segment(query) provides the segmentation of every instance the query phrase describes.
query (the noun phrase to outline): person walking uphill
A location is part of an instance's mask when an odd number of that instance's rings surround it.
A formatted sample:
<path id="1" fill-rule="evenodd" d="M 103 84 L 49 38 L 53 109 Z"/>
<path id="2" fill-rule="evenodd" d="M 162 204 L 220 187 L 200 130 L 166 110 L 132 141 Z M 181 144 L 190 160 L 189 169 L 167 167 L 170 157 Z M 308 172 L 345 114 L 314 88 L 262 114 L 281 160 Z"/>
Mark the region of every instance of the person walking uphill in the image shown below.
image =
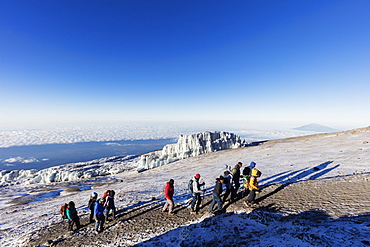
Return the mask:
<path id="1" fill-rule="evenodd" d="M 98 233 L 104 230 L 103 229 L 103 228 L 105 220 L 104 211 L 104 207 L 105 199 L 101 198 L 97 203 L 95 203 L 94 213 L 95 221 L 95 232 Z"/>
<path id="2" fill-rule="evenodd" d="M 258 183 L 257 178 L 261 176 L 261 172 L 260 171 L 256 169 L 252 169 L 251 175 L 248 182 L 245 185 L 248 190 L 249 190 L 249 194 L 245 202 L 246 205 L 250 207 L 251 206 L 253 205 L 256 195 L 257 190 L 258 192 Z"/>
<path id="3" fill-rule="evenodd" d="M 218 207 L 217 212 L 221 212 L 223 204 L 221 200 L 220 196 L 223 190 L 222 188 L 222 184 L 223 184 L 225 180 L 223 176 L 218 177 L 220 178 L 216 178 L 216 182 L 215 187 L 213 191 L 213 199 L 210 205 L 209 212 L 212 212 L 215 204 L 217 201 Z"/>
<path id="4" fill-rule="evenodd" d="M 107 197 L 105 199 L 105 205 L 104 203 L 105 211 L 105 220 L 108 221 L 108 217 L 110 212 L 111 209 L 112 211 L 112 216 L 114 221 L 116 214 L 116 210 L 114 202 L 114 198 L 115 192 L 114 190 L 109 190 Z"/>
<path id="5" fill-rule="evenodd" d="M 76 224 L 77 230 L 80 229 L 80 221 L 75 207 L 75 203 L 72 201 L 70 201 L 66 209 L 66 215 L 69 220 L 69 227 L 68 227 L 71 232 L 73 229 L 74 224 Z"/>
<path id="6" fill-rule="evenodd" d="M 227 202 L 227 198 L 230 194 L 230 193 L 232 194 L 233 189 L 232 180 L 232 176 L 230 172 L 231 171 L 225 171 L 224 174 L 224 182 L 226 190 L 225 191 L 223 198 L 223 203 Z"/>
<path id="7" fill-rule="evenodd" d="M 240 170 L 242 166 L 242 163 L 240 162 L 239 161 L 231 171 L 233 178 L 234 186 L 235 186 L 232 192 L 232 196 L 231 201 L 234 201 L 236 199 L 238 190 L 240 187 L 240 181 L 239 183 L 240 178 L 240 174 L 241 174 Z"/>
<path id="8" fill-rule="evenodd" d="M 162 212 L 165 212 L 167 209 L 168 207 L 168 214 L 171 215 L 173 214 L 174 203 L 173 199 L 174 191 L 174 180 L 172 179 L 170 179 L 169 182 L 166 183 L 166 188 L 165 186 L 164 192 L 166 199 L 167 199 L 165 204 L 162 210 Z"/>
<path id="9" fill-rule="evenodd" d="M 97 200 L 98 194 L 95 192 L 93 192 L 90 197 L 88 204 L 88 208 L 90 209 L 90 223 L 93 223 L 94 221 L 94 212 L 95 204 Z"/>
<path id="10" fill-rule="evenodd" d="M 201 188 L 200 187 L 205 185 L 204 181 L 201 185 L 199 182 L 199 180 L 201 176 L 198 174 L 196 174 L 191 180 L 192 185 L 190 187 L 193 198 L 192 197 L 191 208 L 191 214 L 197 214 L 197 211 L 198 213 L 202 198 L 201 197 L 201 193 L 205 192 L 205 190 L 201 190 Z"/>

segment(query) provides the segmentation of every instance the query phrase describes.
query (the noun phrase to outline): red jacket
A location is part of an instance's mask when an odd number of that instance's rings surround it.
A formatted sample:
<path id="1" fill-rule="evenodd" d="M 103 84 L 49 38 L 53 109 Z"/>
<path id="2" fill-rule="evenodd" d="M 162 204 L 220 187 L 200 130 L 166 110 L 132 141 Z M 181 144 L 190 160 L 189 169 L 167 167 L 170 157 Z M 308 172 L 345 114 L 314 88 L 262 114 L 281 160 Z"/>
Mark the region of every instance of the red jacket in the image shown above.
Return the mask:
<path id="1" fill-rule="evenodd" d="M 174 192 L 174 187 L 168 182 L 167 181 L 166 186 L 164 190 L 164 192 L 166 199 L 171 200 L 173 196 Z"/>

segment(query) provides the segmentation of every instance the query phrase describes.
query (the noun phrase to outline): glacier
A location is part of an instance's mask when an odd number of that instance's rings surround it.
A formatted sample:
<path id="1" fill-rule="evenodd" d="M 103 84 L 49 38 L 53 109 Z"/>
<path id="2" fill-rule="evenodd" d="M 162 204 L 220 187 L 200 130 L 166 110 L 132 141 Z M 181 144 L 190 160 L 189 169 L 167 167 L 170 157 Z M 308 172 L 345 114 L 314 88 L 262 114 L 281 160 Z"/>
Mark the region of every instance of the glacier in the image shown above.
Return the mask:
<path id="1" fill-rule="evenodd" d="M 185 135 L 180 135 L 176 144 L 169 144 L 164 146 L 162 150 L 155 151 L 140 155 L 121 156 L 117 156 L 93 160 L 86 162 L 81 162 L 51 167 L 38 171 L 34 169 L 28 170 L 0 170 L 0 186 L 4 186 L 18 184 L 30 184 L 43 183 L 62 182 L 80 180 L 100 176 L 112 175 L 127 171 L 135 170 L 139 172 L 182 159 L 216 151 L 222 150 L 239 148 L 248 145 L 245 140 L 232 133 L 220 131 L 212 132 L 207 131 L 195 134 Z"/>
<path id="2" fill-rule="evenodd" d="M 242 140 L 239 136 L 232 133 L 220 131 L 221 132 L 203 132 L 195 134 L 189 135 L 180 135 L 177 144 L 169 144 L 165 146 L 162 150 L 156 151 L 141 155 L 137 170 L 142 171 L 173 162 L 178 160 L 196 156 L 203 154 L 217 151 L 222 150 L 239 148 L 248 145 L 245 140 Z"/>

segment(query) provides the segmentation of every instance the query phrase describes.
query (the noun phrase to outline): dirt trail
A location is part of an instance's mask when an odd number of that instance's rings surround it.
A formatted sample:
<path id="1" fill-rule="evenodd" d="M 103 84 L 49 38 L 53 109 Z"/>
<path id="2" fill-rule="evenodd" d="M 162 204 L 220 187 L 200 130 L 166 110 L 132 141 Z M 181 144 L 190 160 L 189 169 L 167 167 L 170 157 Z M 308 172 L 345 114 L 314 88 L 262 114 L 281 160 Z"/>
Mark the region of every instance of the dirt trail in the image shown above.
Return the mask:
<path id="1" fill-rule="evenodd" d="M 201 212 L 197 215 L 191 215 L 188 208 L 180 207 L 175 208 L 175 215 L 170 216 L 161 212 L 162 203 L 151 201 L 136 205 L 123 212 L 118 211 L 118 218 L 105 224 L 105 230 L 97 235 L 93 230 L 94 224 L 87 224 L 87 216 L 81 217 L 82 229 L 72 232 L 67 231 L 67 222 L 63 222 L 41 229 L 30 236 L 26 236 L 27 240 L 25 246 L 40 246 L 49 244 L 49 246 L 128 246 L 138 244 L 138 239 L 145 240 L 182 226 L 187 225 L 199 220 L 207 213 L 211 196 L 206 196 L 203 201 Z M 287 215 L 314 210 L 320 211 L 332 218 L 365 214 L 370 212 L 370 174 L 363 174 L 330 179 L 314 180 L 297 183 L 275 185 L 271 185 L 265 188 L 257 196 L 258 209 Z M 227 212 L 236 212 L 249 211 L 252 209 L 244 207 L 244 200 L 241 199 L 225 207 Z"/>

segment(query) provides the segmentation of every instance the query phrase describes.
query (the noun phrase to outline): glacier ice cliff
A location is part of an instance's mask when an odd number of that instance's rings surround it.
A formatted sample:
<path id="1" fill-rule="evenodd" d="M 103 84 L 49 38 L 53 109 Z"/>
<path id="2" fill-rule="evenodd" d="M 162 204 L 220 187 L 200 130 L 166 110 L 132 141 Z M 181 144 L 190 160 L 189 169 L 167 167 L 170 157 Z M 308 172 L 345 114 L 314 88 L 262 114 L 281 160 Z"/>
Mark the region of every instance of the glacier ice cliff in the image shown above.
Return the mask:
<path id="1" fill-rule="evenodd" d="M 100 176 L 111 175 L 130 170 L 134 170 L 137 166 L 137 162 L 139 161 L 139 156 L 117 156 L 113 157 L 99 159 L 86 162 L 82 162 L 56 166 L 44 169 L 38 171 L 34 169 L 30 170 L 14 170 L 10 171 L 6 170 L 0 170 L 0 185 L 4 186 L 12 184 L 26 184 L 45 183 L 58 182 L 71 181 L 91 178 L 93 177 Z"/>
<path id="2" fill-rule="evenodd" d="M 138 156 L 119 156 L 99 159 L 86 162 L 82 162 L 56 166 L 40 170 L 0 170 L 0 186 L 5 186 L 13 184 L 27 184 L 46 183 L 72 181 L 92 178 L 93 177 L 111 175 L 126 171 L 133 170 L 142 171 L 173 162 L 178 160 L 196 156 L 201 154 L 213 152 L 221 150 L 238 148 L 248 145 L 239 136 L 232 133 L 224 132 L 202 132 L 197 134 L 187 135 L 181 135 L 176 144 L 171 144 L 164 146 L 162 150 L 152 152 Z"/>
<path id="3" fill-rule="evenodd" d="M 149 169 L 166 164 L 185 158 L 197 156 L 201 154 L 213 152 L 221 150 L 240 148 L 248 144 L 243 140 L 239 136 L 232 133 L 224 132 L 220 132 L 203 132 L 195 134 L 189 135 L 180 135 L 177 144 L 172 144 L 166 145 L 162 150 L 156 151 L 141 155 L 137 170 L 141 171 Z"/>

